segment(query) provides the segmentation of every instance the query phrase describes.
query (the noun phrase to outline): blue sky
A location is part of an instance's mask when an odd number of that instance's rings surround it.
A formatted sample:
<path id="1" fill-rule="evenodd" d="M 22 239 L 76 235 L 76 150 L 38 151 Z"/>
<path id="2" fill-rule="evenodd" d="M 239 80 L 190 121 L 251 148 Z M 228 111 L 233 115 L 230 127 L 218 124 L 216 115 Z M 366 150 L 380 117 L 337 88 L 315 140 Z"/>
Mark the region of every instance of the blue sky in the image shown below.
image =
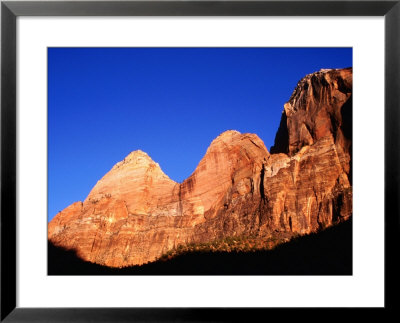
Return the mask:
<path id="1" fill-rule="evenodd" d="M 181 182 L 193 172 L 212 140 L 224 131 L 231 129 L 257 134 L 269 149 L 273 144 L 283 108 L 299 80 L 307 74 L 326 68 L 342 68 L 352 66 L 352 48 L 48 48 L 48 221 L 57 213 L 75 201 L 83 201 L 97 181 L 119 161 L 132 151 L 140 149 L 148 153 L 171 179 Z"/>

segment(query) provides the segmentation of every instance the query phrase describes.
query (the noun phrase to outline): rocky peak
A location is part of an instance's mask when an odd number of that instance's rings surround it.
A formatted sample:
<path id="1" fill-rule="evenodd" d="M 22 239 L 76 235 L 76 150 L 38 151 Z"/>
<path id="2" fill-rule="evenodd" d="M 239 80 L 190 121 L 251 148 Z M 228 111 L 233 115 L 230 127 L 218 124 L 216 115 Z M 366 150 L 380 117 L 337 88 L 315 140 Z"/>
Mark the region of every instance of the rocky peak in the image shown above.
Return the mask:
<path id="1" fill-rule="evenodd" d="M 263 142 L 256 134 L 246 133 L 241 133 L 235 130 L 227 130 L 214 139 L 211 143 L 207 151 L 206 155 L 215 151 L 221 152 L 226 151 L 235 150 L 234 146 L 235 147 L 241 147 L 240 151 L 246 151 L 253 148 L 250 147 L 254 146 L 262 150 L 263 153 L 268 152 Z"/>
<path id="2" fill-rule="evenodd" d="M 132 200 L 131 196 L 136 194 L 138 196 L 142 195 L 143 191 L 150 190 L 157 190 L 156 185 L 162 186 L 166 184 L 169 188 L 177 184 L 167 176 L 161 169 L 158 163 L 154 162 L 148 154 L 140 150 L 136 150 L 127 155 L 124 159 L 113 166 L 111 170 L 100 179 L 91 191 L 85 201 L 86 204 L 95 201 L 99 201 L 105 197 L 114 196 L 122 200 Z"/>
<path id="3" fill-rule="evenodd" d="M 134 165 L 145 166 L 155 165 L 160 166 L 156 163 L 155 163 L 147 153 L 140 150 L 135 150 L 137 151 L 133 151 L 126 156 L 123 160 L 115 164 L 112 169 L 117 169 L 121 167 L 122 166 L 127 165 L 136 166 Z"/>
<path id="4" fill-rule="evenodd" d="M 142 159 L 151 160 L 150 156 L 145 152 L 141 150 L 135 150 L 128 154 L 124 159 L 124 160 L 129 161 L 133 161 Z"/>
<path id="5" fill-rule="evenodd" d="M 343 118 L 350 118 L 349 108 L 351 105 L 352 79 L 352 68 L 344 69 L 326 69 L 307 75 L 299 81 L 289 100 L 284 106 L 284 110 L 282 114 L 280 126 L 276 135 L 274 145 L 271 149 L 271 153 L 285 153 L 291 156 L 298 152 L 302 147 L 311 145 L 320 139 L 326 137 L 332 137 L 333 141 L 339 140 L 343 144 L 343 133 L 342 124 L 348 124 L 349 120 L 343 123 Z"/>
<path id="6" fill-rule="evenodd" d="M 321 96 L 321 94 L 327 94 L 328 96 L 333 93 L 328 93 L 328 91 L 334 89 L 346 94 L 351 93 L 352 89 L 352 68 L 348 68 L 344 69 L 321 69 L 321 70 L 307 75 L 300 80 L 291 95 L 288 102 L 284 105 L 284 110 L 288 116 L 301 109 L 307 107 L 307 99 L 313 99 L 316 101 L 327 99 Z"/>
<path id="7" fill-rule="evenodd" d="M 234 130 L 227 130 L 225 131 L 219 135 L 218 135 L 216 139 L 213 140 L 217 140 L 220 139 L 220 140 L 232 138 L 236 136 L 242 134 L 238 131 Z"/>

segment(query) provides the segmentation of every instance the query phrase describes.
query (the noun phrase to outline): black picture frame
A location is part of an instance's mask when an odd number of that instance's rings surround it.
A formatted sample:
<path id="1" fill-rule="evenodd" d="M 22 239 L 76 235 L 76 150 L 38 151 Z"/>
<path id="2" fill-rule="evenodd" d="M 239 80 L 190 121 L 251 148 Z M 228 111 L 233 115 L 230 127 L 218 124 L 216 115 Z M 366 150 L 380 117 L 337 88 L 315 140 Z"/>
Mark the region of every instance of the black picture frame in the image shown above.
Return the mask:
<path id="1" fill-rule="evenodd" d="M 266 311 L 283 311 L 278 309 L 258 308 L 249 309 L 239 308 L 98 308 L 16 308 L 17 293 L 16 288 L 16 136 L 16 19 L 20 16 L 384 16 L 385 24 L 385 196 L 385 309 L 395 309 L 398 283 L 398 275 L 394 270 L 398 252 L 396 248 L 399 229 L 399 158 L 400 153 L 398 128 L 400 103 L 400 1 L 273 1 L 263 0 L 261 1 L 64 1 L 1 1 L 1 8 L 1 321 L 10 322 L 81 322 L 94 321 L 98 322 L 163 321 L 211 321 L 215 322 L 226 321 L 254 321 L 258 317 L 268 318 Z M 330 316 L 335 315 L 332 310 L 327 309 Z M 301 309 L 291 309 L 292 313 Z"/>

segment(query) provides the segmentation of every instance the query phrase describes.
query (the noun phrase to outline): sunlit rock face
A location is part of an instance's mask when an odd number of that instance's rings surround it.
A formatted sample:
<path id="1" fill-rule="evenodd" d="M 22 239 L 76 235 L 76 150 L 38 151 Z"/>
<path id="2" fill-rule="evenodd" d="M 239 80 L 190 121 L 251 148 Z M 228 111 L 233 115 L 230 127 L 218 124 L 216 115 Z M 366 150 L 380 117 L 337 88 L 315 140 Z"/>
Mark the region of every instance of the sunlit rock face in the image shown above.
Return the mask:
<path id="1" fill-rule="evenodd" d="M 266 194 L 269 198 L 268 208 L 272 211 L 266 212 L 281 216 L 275 216 L 273 220 L 277 226 L 279 222 L 281 227 L 302 233 L 307 233 L 349 217 L 352 211 L 351 167 L 352 133 L 352 68 L 334 70 L 324 70 L 308 75 L 301 80 L 285 105 L 274 145 L 271 149 L 272 155 L 267 167 L 272 175 L 265 184 Z M 277 168 L 282 169 L 278 173 Z"/>
<path id="2" fill-rule="evenodd" d="M 229 130 L 223 133 L 213 141 L 192 175 L 180 184 L 171 180 L 147 154 L 141 151 L 132 152 L 122 161 L 118 163 L 95 185 L 85 201 L 74 203 L 56 215 L 48 225 L 48 238 L 56 245 L 75 250 L 85 260 L 113 267 L 136 265 L 156 260 L 163 254 L 181 244 L 200 243 L 237 235 L 263 237 L 273 234 L 281 233 L 286 236 L 309 233 L 348 219 L 352 212 L 351 165 L 352 69 L 324 70 L 308 75 L 299 82 L 289 101 L 285 104 L 280 126 L 270 154 L 261 139 L 256 135 Z"/>

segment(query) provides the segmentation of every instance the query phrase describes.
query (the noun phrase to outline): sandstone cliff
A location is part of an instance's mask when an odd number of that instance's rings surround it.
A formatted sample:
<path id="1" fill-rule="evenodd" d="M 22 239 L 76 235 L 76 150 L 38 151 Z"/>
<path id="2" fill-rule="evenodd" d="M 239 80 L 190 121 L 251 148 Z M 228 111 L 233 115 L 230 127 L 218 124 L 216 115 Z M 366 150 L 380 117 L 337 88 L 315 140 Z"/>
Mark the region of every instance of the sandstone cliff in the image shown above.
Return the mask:
<path id="1" fill-rule="evenodd" d="M 249 236 L 264 241 L 273 236 L 289 239 L 292 235 L 309 233 L 347 219 L 352 215 L 351 164 L 351 118 L 352 68 L 337 70 L 324 70 L 308 75 L 299 82 L 289 101 L 285 104 L 280 126 L 270 154 L 261 139 L 256 134 L 243 134 L 232 130 L 224 132 L 212 142 L 193 174 L 181 184 L 175 182 L 162 172 L 161 167 L 142 151 L 134 151 L 111 169 L 94 187 L 84 202 L 74 203 L 56 215 L 48 225 L 48 239 L 56 245 L 75 250 L 85 260 L 113 267 L 129 266 L 154 261 L 167 252 L 181 245 L 197 244 L 235 236 Z"/>

